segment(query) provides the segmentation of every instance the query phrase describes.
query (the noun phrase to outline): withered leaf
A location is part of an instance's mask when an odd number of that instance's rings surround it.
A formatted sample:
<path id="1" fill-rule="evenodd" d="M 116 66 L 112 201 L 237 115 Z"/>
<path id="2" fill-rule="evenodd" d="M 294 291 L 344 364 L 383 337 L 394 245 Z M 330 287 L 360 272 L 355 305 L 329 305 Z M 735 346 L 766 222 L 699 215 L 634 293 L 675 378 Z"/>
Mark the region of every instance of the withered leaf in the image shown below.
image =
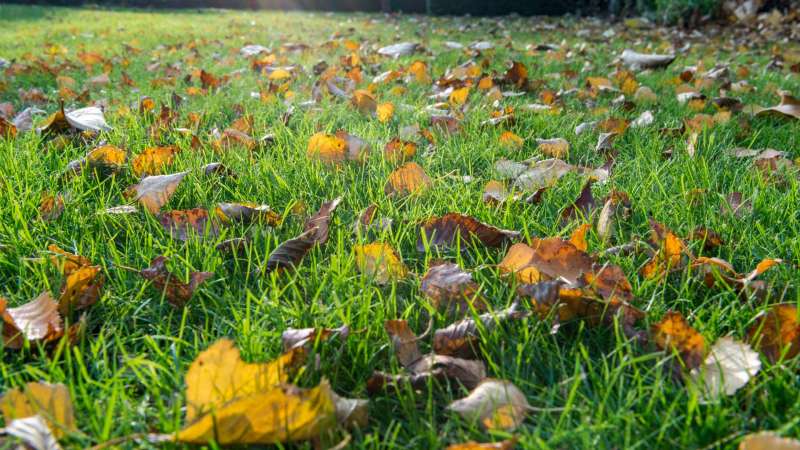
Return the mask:
<path id="1" fill-rule="evenodd" d="M 683 363 L 687 369 L 694 369 L 700 366 L 704 359 L 706 350 L 705 340 L 702 335 L 689 325 L 681 313 L 674 311 L 670 311 L 663 317 L 661 321 L 653 325 L 651 331 L 655 344 L 662 350 L 670 352 L 676 352 L 680 357 Z"/>
<path id="2" fill-rule="evenodd" d="M 138 201 L 149 211 L 154 214 L 159 212 L 162 206 L 166 204 L 172 196 L 180 183 L 189 172 L 185 171 L 172 174 L 164 175 L 149 176 L 142 179 L 139 183 L 128 188 L 128 191 L 133 198 Z"/>
<path id="3" fill-rule="evenodd" d="M 7 425 L 16 419 L 22 419 L 34 416 L 43 419 L 54 437 L 59 438 L 77 430 L 73 406 L 68 388 L 62 384 L 52 384 L 44 382 L 29 382 L 24 387 L 9 389 L 0 398 L 0 409 Z M 60 448 L 57 446 L 49 448 Z"/>
<path id="4" fill-rule="evenodd" d="M 775 304 L 758 315 L 754 323 L 748 330 L 748 340 L 773 363 L 783 358 L 789 359 L 795 357 L 800 351 L 800 324 L 798 320 L 798 311 L 796 306 L 791 304 Z"/>
<path id="5" fill-rule="evenodd" d="M 544 279 L 563 279 L 572 284 L 576 284 L 581 274 L 591 272 L 594 262 L 590 256 L 576 248 L 573 244 L 558 237 L 541 239 L 533 239 L 529 245 L 518 243 L 511 247 L 499 265 L 500 271 L 504 273 L 514 273 L 519 282 L 528 283 L 535 283 Z"/>
<path id="6" fill-rule="evenodd" d="M 412 194 L 423 191 L 432 185 L 432 181 L 422 168 L 416 162 L 408 162 L 391 173 L 384 188 L 384 192 L 388 195 L 405 195 Z"/>
<path id="7" fill-rule="evenodd" d="M 214 214 L 221 222 L 226 224 L 233 223 L 239 223 L 247 225 L 258 222 L 262 222 L 274 227 L 280 224 L 282 218 L 267 205 L 259 205 L 252 203 L 219 203 L 214 210 Z"/>
<path id="8" fill-rule="evenodd" d="M 408 274 L 408 270 L 395 250 L 389 245 L 385 243 L 376 242 L 368 244 L 355 246 L 356 265 L 361 273 L 373 278 L 377 284 L 386 284 L 392 281 L 400 280 Z"/>
<path id="9" fill-rule="evenodd" d="M 500 429 L 512 431 L 522 424 L 530 408 L 529 404 L 523 392 L 509 381 L 493 379 L 487 379 L 480 384 L 466 397 L 450 404 L 447 409 L 458 413 L 468 421 L 481 423 L 486 429 Z"/>
<path id="10" fill-rule="evenodd" d="M 421 225 L 420 232 L 420 237 L 417 242 L 417 250 L 423 254 L 427 246 L 441 250 L 453 248 L 459 239 L 465 243 L 477 243 L 492 248 L 499 248 L 520 237 L 519 232 L 497 228 L 479 221 L 472 217 L 457 213 L 449 213 L 443 216 L 430 218 Z M 462 251 L 466 250 L 467 246 L 462 246 Z"/>
<path id="11" fill-rule="evenodd" d="M 175 146 L 165 146 L 163 147 L 151 147 L 147 148 L 135 158 L 132 160 L 131 165 L 134 174 L 139 177 L 146 175 L 157 175 L 162 173 L 165 166 L 172 164 L 174 157 L 178 152 L 179 148 Z"/>
<path id="12" fill-rule="evenodd" d="M 59 304 L 45 291 L 32 301 L 14 308 L 8 308 L 6 299 L 0 298 L 0 315 L 3 321 L 2 337 L 5 347 L 12 349 L 21 349 L 26 342 L 35 343 L 46 343 L 60 338 L 64 332 L 62 319 L 58 311 Z"/>
<path id="13" fill-rule="evenodd" d="M 421 282 L 421 291 L 430 300 L 436 309 L 449 313 L 455 313 L 461 315 L 468 314 L 473 308 L 480 312 L 487 310 L 486 300 L 478 293 L 479 287 L 470 274 L 464 271 L 456 264 L 446 262 L 434 265 L 428 270 Z"/>
<path id="14" fill-rule="evenodd" d="M 162 256 L 158 256 L 152 260 L 149 267 L 139 271 L 141 276 L 152 283 L 155 288 L 161 292 L 171 305 L 178 308 L 186 305 L 193 295 L 197 287 L 214 274 L 210 272 L 190 272 L 189 276 L 190 280 L 189 283 L 184 283 L 167 269 L 166 264 L 166 257 Z"/>
<path id="15" fill-rule="evenodd" d="M 344 325 L 336 329 L 320 328 L 308 328 L 298 329 L 290 328 L 285 330 L 281 335 L 281 339 L 283 347 L 286 352 L 303 347 L 318 340 L 320 341 L 325 340 L 334 335 L 341 336 L 342 339 L 346 339 L 350 332 L 348 325 Z"/>
<path id="16" fill-rule="evenodd" d="M 280 269 L 288 269 L 297 266 L 306 254 L 316 245 L 327 242 L 329 231 L 330 222 L 334 211 L 341 201 L 341 196 L 329 202 L 324 203 L 317 212 L 306 221 L 303 234 L 282 243 L 270 254 L 264 270 L 271 272 Z"/>
<path id="17" fill-rule="evenodd" d="M 659 68 L 665 67 L 671 64 L 675 60 L 676 56 L 672 55 L 644 54 L 630 49 L 625 49 L 621 55 L 621 58 L 624 64 L 628 65 L 631 69 L 636 70 Z"/>
<path id="18" fill-rule="evenodd" d="M 193 234 L 202 239 L 208 237 L 212 238 L 216 236 L 218 232 L 216 224 L 212 222 L 206 209 L 200 208 L 195 208 L 188 210 L 174 210 L 160 213 L 158 217 L 159 222 L 166 231 L 175 239 L 183 241 L 187 241 Z"/>
<path id="19" fill-rule="evenodd" d="M 508 321 L 525 317 L 526 313 L 519 310 L 519 305 L 515 302 L 506 309 L 496 312 L 487 312 L 480 315 L 476 318 L 467 318 L 456 322 L 444 328 L 434 331 L 433 347 L 435 354 L 454 356 L 462 358 L 474 358 L 477 354 L 477 340 L 479 336 L 479 330 L 482 328 L 488 331 L 494 329 L 497 325 Z"/>
<path id="20" fill-rule="evenodd" d="M 757 116 L 775 115 L 789 118 L 800 119 L 800 100 L 789 94 L 782 94 L 780 103 L 778 105 L 770 107 L 757 107 L 753 110 Z"/>

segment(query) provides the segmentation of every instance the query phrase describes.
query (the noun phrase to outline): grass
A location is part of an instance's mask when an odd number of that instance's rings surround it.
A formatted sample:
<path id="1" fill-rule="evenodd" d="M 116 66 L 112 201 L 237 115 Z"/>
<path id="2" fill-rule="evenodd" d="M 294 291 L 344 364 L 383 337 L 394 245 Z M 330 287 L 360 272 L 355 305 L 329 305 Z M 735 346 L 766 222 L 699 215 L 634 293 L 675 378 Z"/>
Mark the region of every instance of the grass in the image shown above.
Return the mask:
<path id="1" fill-rule="evenodd" d="M 440 138 L 432 152 L 414 158 L 434 180 L 433 188 L 422 195 L 392 201 L 382 191 L 393 166 L 382 158 L 381 149 L 403 124 L 426 124 L 429 86 L 412 84 L 402 97 L 380 88 L 378 98 L 398 105 L 395 121 L 386 125 L 360 114 L 349 105 L 326 97 L 316 109 L 296 112 L 285 127 L 280 120 L 285 108 L 281 102 L 264 103 L 250 97 L 260 79 L 236 53 L 245 44 L 256 43 L 277 49 L 286 41 L 312 44 L 310 51 L 287 55 L 287 63 L 302 65 L 309 72 L 291 85 L 298 102 L 310 98 L 311 67 L 321 59 L 335 65 L 347 52 L 318 46 L 337 34 L 372 46 L 406 40 L 422 42 L 433 54 L 382 60 L 365 71 L 365 80 L 390 68 L 404 67 L 420 56 L 428 61 L 434 78 L 468 58 L 444 47 L 443 41 L 493 40 L 497 48 L 487 54 L 488 72 L 502 72 L 508 60 L 520 60 L 553 91 L 591 75 L 607 76 L 610 61 L 639 37 L 657 46 L 665 42 L 655 34 L 618 29 L 615 38 L 588 41 L 586 54 L 558 61 L 525 51 L 526 44 L 586 42 L 574 33 L 589 26 L 598 37 L 607 25 L 550 18 L 565 27 L 546 31 L 535 19 L 424 18 L 278 12 L 89 10 L 0 5 L 0 57 L 10 60 L 43 55 L 49 45 L 62 46 L 71 60 L 81 50 L 121 56 L 111 72 L 113 83 L 91 97 L 108 101 L 106 117 L 114 128 L 102 138 L 135 154 L 157 143 L 148 136 L 149 120 L 122 110 L 144 94 L 164 102 L 176 87 L 151 87 L 145 67 L 156 59 L 165 64 L 183 60 L 193 42 L 200 54 L 180 68 L 201 67 L 217 75 L 245 69 L 218 93 L 188 98 L 181 112 L 202 112 L 202 149 L 181 151 L 169 171 L 195 168 L 212 161 L 224 162 L 239 178 L 213 181 L 190 173 L 165 209 L 208 208 L 221 201 L 265 202 L 288 217 L 279 228 L 228 228 L 215 240 L 173 241 L 152 215 L 108 216 L 96 212 L 125 202 L 121 194 L 136 178 L 127 171 L 101 183 L 83 175 L 61 185 L 58 178 L 68 162 L 82 156 L 91 146 L 71 145 L 57 150 L 34 133 L 0 141 L 0 269 L 1 295 L 15 306 L 59 285 L 50 268 L 36 260 L 52 242 L 101 264 L 107 280 L 102 299 L 88 312 L 88 329 L 78 344 L 48 352 L 34 347 L 17 351 L 0 348 L 0 392 L 36 379 L 67 384 L 72 396 L 81 432 L 63 443 L 69 448 L 83 448 L 117 437 L 140 432 L 174 432 L 183 424 L 183 374 L 196 355 L 220 337 L 233 337 L 248 361 L 270 360 L 281 353 L 280 334 L 286 328 L 349 326 L 358 331 L 342 345 L 319 344 L 320 371 L 309 371 L 299 383 L 309 387 L 325 376 L 340 395 L 366 397 L 365 382 L 373 370 L 400 371 L 382 324 L 386 319 L 404 318 L 420 333 L 433 313 L 437 329 L 448 324 L 421 296 L 418 276 L 382 288 L 356 271 L 351 224 L 371 202 L 396 225 L 379 238 L 395 247 L 412 270 L 421 276 L 432 258 L 444 257 L 471 271 L 496 310 L 511 304 L 516 293 L 494 268 L 505 252 L 482 248 L 462 254 L 418 254 L 415 222 L 453 210 L 529 236 L 567 236 L 580 222 L 562 225 L 558 215 L 577 195 L 584 180 L 570 175 L 544 194 L 541 204 L 517 202 L 492 207 L 480 201 L 484 183 L 494 177 L 492 166 L 501 157 L 520 160 L 537 155 L 534 138 L 564 137 L 572 143 L 568 162 L 599 167 L 604 159 L 593 151 L 597 133 L 573 134 L 575 125 L 595 117 L 576 97 L 568 98 L 561 115 L 519 112 L 511 130 L 526 139 L 524 148 L 510 151 L 497 144 L 502 128 L 481 126 L 492 108 L 474 94 L 462 133 Z M 697 394 L 673 380 L 665 369 L 671 357 L 627 340 L 619 329 L 570 324 L 552 336 L 549 321 L 529 318 L 481 335 L 481 353 L 492 377 L 510 380 L 525 392 L 531 405 L 555 410 L 532 414 L 518 432 L 520 448 L 732 448 L 748 432 L 773 429 L 786 436 L 800 436 L 800 383 L 797 360 L 765 365 L 760 374 L 735 395 L 714 404 L 699 404 Z M 695 113 L 677 102 L 669 81 L 686 65 L 726 63 L 751 69 L 752 92 L 739 95 L 745 104 L 775 105 L 775 87 L 800 94 L 798 74 L 766 70 L 772 45 L 756 40 L 735 51 L 722 36 L 700 39 L 668 69 L 638 76 L 638 81 L 658 92 L 659 102 L 626 112 L 611 105 L 612 96 L 599 99 L 612 116 L 634 118 L 647 108 L 655 112 L 655 125 L 627 131 L 615 144 L 620 153 L 609 181 L 593 188 L 596 199 L 615 189 L 630 194 L 632 216 L 618 226 L 616 244 L 647 233 L 650 216 L 685 237 L 699 225 L 718 231 L 726 243 L 711 254 L 729 260 L 739 271 L 750 271 L 762 257 L 779 257 L 791 262 L 763 275 L 773 287 L 771 302 L 800 300 L 795 266 L 800 260 L 800 189 L 796 177 L 780 185 L 763 179 L 748 163 L 725 154 L 731 147 L 774 148 L 800 157 L 800 122 L 755 117 L 744 132 L 736 119 L 704 132 L 694 159 L 685 154 L 685 138 L 662 136 L 657 128 L 675 126 Z M 436 448 L 464 440 L 495 441 L 509 435 L 488 431 L 448 413 L 443 406 L 467 393 L 457 388 L 382 395 L 371 398 L 369 427 L 353 432 L 353 448 Z M 742 338 L 764 304 L 741 300 L 733 290 L 708 290 L 685 269 L 659 284 L 638 276 L 645 255 L 609 258 L 626 270 L 646 319 L 637 326 L 644 330 L 670 309 L 681 311 L 709 342 L 729 334 Z M 279 243 L 302 232 L 303 218 L 290 212 L 300 202 L 310 211 L 339 195 L 345 199 L 335 215 L 328 244 L 309 253 L 295 274 L 251 275 Z M 185 309 L 174 309 L 146 281 L 116 266 L 146 267 L 160 253 L 169 256 L 171 269 L 186 277 L 191 269 L 215 272 Z M 365 165 L 348 164 L 334 169 L 306 158 L 306 143 L 314 132 L 342 129 L 361 137 L 374 149 Z M 236 103 L 255 117 L 254 137 L 274 132 L 276 145 L 251 157 L 245 149 L 214 153 L 206 133 L 230 124 Z M 8 78 L 0 99 L 22 108 L 16 89 L 38 87 L 51 94 L 56 88 L 55 77 L 35 72 Z M 255 238 L 246 262 L 228 263 L 213 248 L 221 240 L 242 234 Z M 60 190 L 69 194 L 63 217 L 42 223 L 37 211 L 42 192 Z M 725 196 L 736 190 L 753 203 L 753 212 L 738 219 L 718 212 Z M 128 57 L 126 71 L 141 88 L 140 92 L 119 85 L 124 43 L 143 50 Z M 504 106 L 538 102 L 535 93 L 503 100 Z M 575 81 L 547 77 L 567 68 L 580 73 Z M 63 72 L 81 84 L 89 76 L 79 67 Z M 706 190 L 700 203 L 686 201 L 691 189 Z M 164 139 L 188 148 L 187 139 L 174 132 Z M 608 247 L 590 233 L 590 251 Z M 663 150 L 674 146 L 672 159 L 661 158 Z M 123 444 L 123 448 L 148 448 L 140 442 Z M 579 71 L 587 59 L 594 66 L 585 73 Z M 799 51 L 796 42 L 783 51 Z"/>

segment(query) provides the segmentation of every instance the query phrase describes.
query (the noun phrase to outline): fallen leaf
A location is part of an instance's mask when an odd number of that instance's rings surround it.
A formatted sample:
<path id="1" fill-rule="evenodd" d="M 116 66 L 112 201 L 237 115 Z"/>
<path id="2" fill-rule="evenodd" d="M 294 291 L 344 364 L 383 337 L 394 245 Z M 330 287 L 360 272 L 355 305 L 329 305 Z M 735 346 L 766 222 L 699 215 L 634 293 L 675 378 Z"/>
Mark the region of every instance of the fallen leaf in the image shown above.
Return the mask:
<path id="1" fill-rule="evenodd" d="M 473 441 L 468 441 L 468 442 L 449 445 L 445 450 L 511 450 L 516 446 L 517 438 L 512 438 L 501 441 L 490 443 L 481 443 Z"/>
<path id="2" fill-rule="evenodd" d="M 572 243 L 556 237 L 541 239 L 533 239 L 530 244 L 519 243 L 512 246 L 498 266 L 502 273 L 513 273 L 518 280 L 523 283 L 536 283 L 544 279 L 563 279 L 572 284 L 576 284 L 581 274 L 591 272 L 593 265 L 593 260 L 589 255 L 575 247 Z"/>
<path id="3" fill-rule="evenodd" d="M 748 344 L 737 341 L 730 337 L 722 337 L 711 348 L 708 355 L 702 365 L 691 371 L 691 375 L 695 382 L 701 386 L 703 399 L 707 401 L 717 400 L 724 395 L 732 395 L 758 373 L 761 367 L 761 363 L 758 353 L 752 350 Z"/>
<path id="4" fill-rule="evenodd" d="M 420 48 L 420 44 L 408 42 L 402 42 L 379 48 L 377 51 L 378 54 L 395 58 L 402 56 L 406 56 L 414 53 Z"/>
<path id="5" fill-rule="evenodd" d="M 132 160 L 131 164 L 132 170 L 136 176 L 141 177 L 145 175 L 157 175 L 163 173 L 164 168 L 172 163 L 179 150 L 176 146 L 167 146 L 165 147 L 149 147 Z"/>
<path id="6" fill-rule="evenodd" d="M 499 248 L 516 239 L 520 236 L 519 232 L 497 228 L 479 221 L 472 217 L 457 213 L 449 213 L 443 216 L 430 218 L 422 224 L 420 231 L 420 237 L 417 242 L 417 250 L 422 253 L 429 247 L 441 250 L 445 250 L 455 246 L 459 239 L 465 243 L 479 243 L 484 246 L 492 248 Z M 463 246 L 461 251 L 465 251 L 467 247 Z"/>
<path id="7" fill-rule="evenodd" d="M 537 149 L 545 155 L 554 158 L 561 158 L 567 155 L 570 147 L 569 142 L 562 138 L 555 138 L 551 139 L 537 139 Z"/>
<path id="8" fill-rule="evenodd" d="M 4 346 L 11 349 L 21 349 L 26 341 L 33 344 L 40 343 L 47 343 L 59 339 L 64 332 L 62 319 L 58 312 L 58 303 L 45 291 L 36 298 L 25 304 L 12 308 L 8 308 L 6 299 L 0 298 L 0 315 L 3 321 L 3 327 L 2 334 Z"/>
<path id="9" fill-rule="evenodd" d="M 394 249 L 388 244 L 378 242 L 362 245 L 357 245 L 354 247 L 356 260 L 356 265 L 360 272 L 373 279 L 379 284 L 387 284 L 392 281 L 397 281 L 403 279 L 407 275 L 408 270 Z"/>
<path id="10" fill-rule="evenodd" d="M 43 191 L 39 207 L 39 213 L 42 220 L 48 222 L 58 219 L 62 214 L 64 210 L 64 197 L 61 193 L 51 194 Z"/>
<path id="11" fill-rule="evenodd" d="M 683 256 L 687 251 L 686 247 L 682 240 L 663 225 L 651 219 L 651 241 L 657 248 L 656 252 L 641 270 L 641 274 L 646 278 L 651 279 L 662 280 L 669 272 L 681 269 L 683 266 Z"/>
<path id="12" fill-rule="evenodd" d="M 280 224 L 282 219 L 280 215 L 272 210 L 268 205 L 259 205 L 252 203 L 219 203 L 214 210 L 214 216 L 223 223 L 227 224 L 238 223 L 248 225 L 253 223 L 262 222 L 274 227 Z"/>
<path id="13" fill-rule="evenodd" d="M 781 437 L 777 434 L 772 432 L 762 432 L 752 433 L 745 436 L 739 444 L 738 450 L 800 450 L 800 441 L 794 439 Z"/>
<path id="14" fill-rule="evenodd" d="M 173 238 L 181 241 L 185 241 L 189 240 L 191 235 L 195 235 L 200 238 L 215 238 L 218 232 L 217 226 L 212 222 L 206 209 L 200 208 L 196 208 L 188 210 L 175 210 L 159 213 L 158 220 L 161 225 Z"/>
<path id="15" fill-rule="evenodd" d="M 433 343 L 433 349 L 436 354 L 452 356 L 462 358 L 475 358 L 478 354 L 478 346 L 479 330 L 489 332 L 495 329 L 498 325 L 508 321 L 522 318 L 528 315 L 524 312 L 519 310 L 519 305 L 515 302 L 505 309 L 495 312 L 491 311 L 482 314 L 475 318 L 469 317 L 456 322 L 444 328 L 439 329 L 434 332 Z"/>
<path id="16" fill-rule="evenodd" d="M 189 172 L 185 171 L 172 174 L 164 175 L 149 176 L 142 179 L 139 183 L 128 188 L 128 191 L 133 198 L 138 201 L 149 211 L 154 214 L 158 213 L 162 207 L 167 203 L 174 193 L 180 183 Z"/>
<path id="17" fill-rule="evenodd" d="M 26 445 L 18 447 L 21 449 L 44 450 L 60 450 L 62 449 L 53 433 L 48 426 L 47 422 L 39 415 L 32 416 L 19 419 L 6 420 L 7 426 L 4 428 L 0 428 L 0 434 L 5 434 L 13 436 L 23 441 Z M 2 443 L 6 443 L 4 439 Z"/>
<path id="18" fill-rule="evenodd" d="M 214 274 L 210 272 L 190 272 L 189 276 L 190 280 L 188 284 L 181 281 L 166 268 L 166 257 L 162 256 L 158 256 L 151 261 L 150 267 L 139 270 L 139 274 L 145 279 L 150 281 L 157 290 L 161 292 L 171 305 L 178 308 L 185 306 L 193 295 L 197 287 Z"/>
<path id="19" fill-rule="evenodd" d="M 388 142 L 384 148 L 384 155 L 387 160 L 391 162 L 402 162 L 413 158 L 417 151 L 417 144 L 413 142 L 403 140 L 399 138 L 394 138 Z"/>
<path id="20" fill-rule="evenodd" d="M 85 309 L 94 304 L 99 300 L 105 279 L 101 273 L 101 268 L 98 266 L 85 265 L 71 272 L 66 278 L 58 300 L 59 306 L 59 312 L 66 317 L 73 311 L 79 311 Z"/>
<path id="21" fill-rule="evenodd" d="M 800 119 L 800 100 L 788 94 L 782 94 L 780 103 L 778 105 L 770 107 L 756 107 L 754 113 L 758 116 L 776 115 L 789 118 Z"/>
<path id="22" fill-rule="evenodd" d="M 266 272 L 270 272 L 282 269 L 288 269 L 296 267 L 307 253 L 315 246 L 324 244 L 328 240 L 330 222 L 332 218 L 333 213 L 341 201 L 341 196 L 322 205 L 317 213 L 307 219 L 303 233 L 292 239 L 283 242 L 271 253 L 265 267 Z"/>
<path id="23" fill-rule="evenodd" d="M 530 406 L 524 394 L 513 383 L 504 380 L 488 379 L 480 384 L 466 397 L 450 404 L 446 409 L 456 412 L 470 422 L 478 422 L 488 429 L 499 429 L 512 431 L 523 423 Z"/>
<path id="24" fill-rule="evenodd" d="M 42 382 L 29 382 L 24 387 L 10 389 L 4 393 L 0 400 L 0 409 L 7 425 L 16 419 L 22 419 L 37 416 L 44 420 L 46 426 L 55 438 L 60 438 L 65 436 L 69 433 L 77 430 L 72 401 L 67 387 L 62 384 L 53 384 Z"/>
<path id="25" fill-rule="evenodd" d="M 687 369 L 696 369 L 702 364 L 706 351 L 705 339 L 694 328 L 690 326 L 681 313 L 672 311 L 665 314 L 661 321 L 653 325 L 651 330 L 655 344 L 662 350 L 677 353 Z"/>
<path id="26" fill-rule="evenodd" d="M 446 262 L 431 266 L 421 281 L 421 291 L 430 300 L 436 309 L 448 313 L 454 313 L 462 315 L 469 314 L 472 309 L 482 312 L 487 309 L 486 300 L 478 293 L 479 287 L 470 274 L 464 271 L 456 264 Z"/>
<path id="27" fill-rule="evenodd" d="M 777 304 L 771 306 L 757 316 L 755 322 L 748 330 L 748 340 L 758 350 L 774 363 L 783 358 L 788 359 L 794 358 L 800 351 L 800 325 L 798 321 L 798 313 L 796 305 L 786 304 Z"/>
<path id="28" fill-rule="evenodd" d="M 309 344 L 319 341 L 325 340 L 332 336 L 337 335 L 346 340 L 350 332 L 349 326 L 345 325 L 336 329 L 320 328 L 306 328 L 298 329 L 290 328 L 283 331 L 281 335 L 281 339 L 283 347 L 286 352 L 296 349 L 305 347 Z"/>
<path id="29" fill-rule="evenodd" d="M 347 159 L 346 146 L 345 140 L 337 136 L 327 134 L 319 132 L 311 136 L 308 143 L 307 152 L 309 158 L 315 159 L 319 159 L 326 162 L 340 162 Z"/>
<path id="30" fill-rule="evenodd" d="M 386 184 L 384 190 L 387 195 L 407 195 L 416 193 L 432 186 L 432 181 L 420 166 L 414 162 L 408 162 L 390 174 Z"/>
<path id="31" fill-rule="evenodd" d="M 647 54 L 639 53 L 630 49 L 625 49 L 621 55 L 622 62 L 634 70 L 652 69 L 665 67 L 671 64 L 675 60 L 676 56 L 672 55 Z"/>
<path id="32" fill-rule="evenodd" d="M 381 123 L 388 123 L 394 115 L 395 108 L 393 103 L 389 102 L 385 102 L 377 105 L 376 110 L 376 115 L 378 119 Z"/>
<path id="33" fill-rule="evenodd" d="M 205 415 L 213 412 L 235 398 L 252 395 L 278 385 L 289 382 L 293 371 L 303 362 L 305 353 L 302 349 L 288 351 L 273 361 L 262 363 L 247 363 L 242 360 L 239 351 L 230 339 L 220 339 L 198 355 L 189 368 L 186 374 L 186 422 L 190 423 Z"/>

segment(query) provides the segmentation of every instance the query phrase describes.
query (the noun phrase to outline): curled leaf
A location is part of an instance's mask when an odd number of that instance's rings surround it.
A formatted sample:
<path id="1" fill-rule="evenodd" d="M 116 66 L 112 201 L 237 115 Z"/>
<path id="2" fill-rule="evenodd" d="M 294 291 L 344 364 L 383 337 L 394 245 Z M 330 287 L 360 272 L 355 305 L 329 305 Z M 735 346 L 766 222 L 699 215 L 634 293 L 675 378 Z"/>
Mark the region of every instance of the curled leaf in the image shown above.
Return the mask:
<path id="1" fill-rule="evenodd" d="M 422 225 L 416 247 L 419 252 L 425 252 L 426 245 L 442 250 L 453 248 L 459 239 L 467 243 L 477 243 L 492 248 L 499 248 L 518 238 L 520 233 L 515 231 L 502 229 L 483 223 L 472 217 L 457 213 L 449 213 L 445 215 L 429 219 Z"/>

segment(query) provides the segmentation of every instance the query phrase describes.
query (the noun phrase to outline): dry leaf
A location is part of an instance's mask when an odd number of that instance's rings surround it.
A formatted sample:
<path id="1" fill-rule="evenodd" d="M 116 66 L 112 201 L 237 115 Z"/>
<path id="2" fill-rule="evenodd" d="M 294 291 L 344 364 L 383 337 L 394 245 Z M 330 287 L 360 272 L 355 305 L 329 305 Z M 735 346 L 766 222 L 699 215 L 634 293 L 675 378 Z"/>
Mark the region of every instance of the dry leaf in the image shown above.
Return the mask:
<path id="1" fill-rule="evenodd" d="M 432 186 L 432 181 L 420 166 L 414 162 L 408 162 L 390 174 L 386 184 L 384 190 L 387 195 L 406 195 L 420 192 Z"/>
<path id="2" fill-rule="evenodd" d="M 190 272 L 189 276 L 190 280 L 188 284 L 181 281 L 166 268 L 166 257 L 160 256 L 153 259 L 149 267 L 141 270 L 139 272 L 142 277 L 150 281 L 157 290 L 161 292 L 171 305 L 178 308 L 186 305 L 193 295 L 197 287 L 214 274 L 210 272 Z"/>
<path id="3" fill-rule="evenodd" d="M 180 183 L 189 171 L 165 175 L 149 176 L 142 179 L 138 184 L 131 186 L 128 190 L 135 200 L 139 201 L 147 210 L 154 214 L 158 213 L 162 206 L 166 204 L 174 193 Z"/>
<path id="4" fill-rule="evenodd" d="M 480 443 L 473 441 L 449 445 L 445 450 L 511 450 L 516 446 L 517 440 L 516 438 L 512 438 L 501 441 L 492 443 Z"/>
<path id="5" fill-rule="evenodd" d="M 469 314 L 473 308 L 480 312 L 485 311 L 487 307 L 486 300 L 478 294 L 479 288 L 478 284 L 474 282 L 471 275 L 463 270 L 456 264 L 446 262 L 432 266 L 421 280 L 421 290 L 426 297 L 431 300 L 434 307 L 438 310 L 462 315 Z"/>
<path id="6" fill-rule="evenodd" d="M 567 155 L 570 147 L 569 142 L 562 138 L 555 138 L 551 139 L 537 139 L 536 141 L 538 146 L 537 149 L 545 155 L 554 158 L 562 158 Z"/>
<path id="7" fill-rule="evenodd" d="M 499 248 L 516 239 L 520 236 L 519 232 L 497 228 L 479 221 L 475 218 L 457 213 L 449 213 L 443 216 L 430 218 L 420 228 L 421 235 L 417 242 L 417 250 L 422 253 L 429 247 L 441 250 L 445 250 L 456 246 L 459 239 L 464 243 L 478 243 L 491 248 Z M 462 251 L 466 250 L 467 246 L 461 246 Z"/>
<path id="8" fill-rule="evenodd" d="M 749 345 L 737 341 L 730 337 L 723 337 L 714 344 L 705 360 L 701 366 L 691 371 L 691 376 L 701 387 L 703 400 L 714 401 L 724 395 L 732 395 L 758 373 L 761 367 L 761 362 L 757 353 L 751 349 Z"/>
<path id="9" fill-rule="evenodd" d="M 139 177 L 146 175 L 157 175 L 163 173 L 163 169 L 168 165 L 172 164 L 174 157 L 179 151 L 178 147 L 174 146 L 168 146 L 164 147 L 149 147 L 132 160 L 131 165 L 133 173 Z"/>
<path id="10" fill-rule="evenodd" d="M 19 349 L 23 347 L 25 342 L 36 343 L 47 343 L 59 339 L 64 333 L 62 319 L 58 312 L 58 303 L 45 291 L 32 301 L 14 308 L 7 308 L 7 301 L 0 297 L 0 315 L 3 321 L 2 337 L 5 347 L 13 349 Z"/>
<path id="11" fill-rule="evenodd" d="M 741 450 L 800 450 L 800 441 L 794 439 L 781 437 L 777 434 L 772 432 L 763 432 L 752 433 L 745 436 L 739 444 L 738 449 Z"/>
<path id="12" fill-rule="evenodd" d="M 630 49 L 625 49 L 621 55 L 622 62 L 634 70 L 638 70 L 660 68 L 666 67 L 672 63 L 676 57 L 675 55 L 669 55 L 647 54 L 639 53 Z"/>
<path id="13" fill-rule="evenodd" d="M 407 275 L 408 270 L 394 249 L 388 244 L 376 242 L 364 245 L 357 245 L 354 247 L 356 260 L 356 265 L 361 273 L 374 279 L 377 284 L 387 284 L 392 281 L 397 281 L 403 279 Z"/>
<path id="14" fill-rule="evenodd" d="M 766 356 L 773 364 L 783 358 L 789 359 L 794 358 L 800 351 L 800 325 L 798 321 L 798 313 L 796 305 L 786 304 L 772 305 L 768 310 L 762 312 L 756 317 L 756 321 L 748 330 L 748 339 L 754 347 Z"/>
<path id="15" fill-rule="evenodd" d="M 693 328 L 688 323 L 679 312 L 672 311 L 665 314 L 661 321 L 653 325 L 651 330 L 655 344 L 661 349 L 671 352 L 676 352 L 680 357 L 683 363 L 687 369 L 694 369 L 700 366 L 704 359 L 706 349 L 705 338 Z"/>
<path id="16" fill-rule="evenodd" d="M 162 226 L 173 238 L 181 241 L 185 241 L 189 240 L 190 236 L 195 235 L 200 238 L 212 238 L 216 237 L 218 230 L 216 224 L 212 222 L 209 216 L 208 211 L 202 208 L 196 208 L 188 210 L 175 210 L 159 213 L 158 220 Z"/>
<path id="17" fill-rule="evenodd" d="M 14 419 L 21 419 L 37 415 L 43 419 L 56 438 L 64 437 L 69 433 L 77 430 L 72 401 L 67 387 L 62 384 L 53 384 L 42 382 L 31 382 L 20 388 L 8 389 L 0 399 L 0 409 L 7 425 Z"/>
<path id="18" fill-rule="evenodd" d="M 488 429 L 499 429 L 512 431 L 522 424 L 530 406 L 524 394 L 511 382 L 503 380 L 487 379 L 480 384 L 466 397 L 450 404 L 447 409 L 458 413 L 467 420 L 471 422 L 478 422 Z"/>
<path id="19" fill-rule="evenodd" d="M 756 107 L 753 112 L 758 116 L 775 115 L 789 118 L 800 119 L 800 100 L 788 94 L 783 94 L 781 97 L 781 101 L 779 105 L 763 108 L 765 107 Z"/>

